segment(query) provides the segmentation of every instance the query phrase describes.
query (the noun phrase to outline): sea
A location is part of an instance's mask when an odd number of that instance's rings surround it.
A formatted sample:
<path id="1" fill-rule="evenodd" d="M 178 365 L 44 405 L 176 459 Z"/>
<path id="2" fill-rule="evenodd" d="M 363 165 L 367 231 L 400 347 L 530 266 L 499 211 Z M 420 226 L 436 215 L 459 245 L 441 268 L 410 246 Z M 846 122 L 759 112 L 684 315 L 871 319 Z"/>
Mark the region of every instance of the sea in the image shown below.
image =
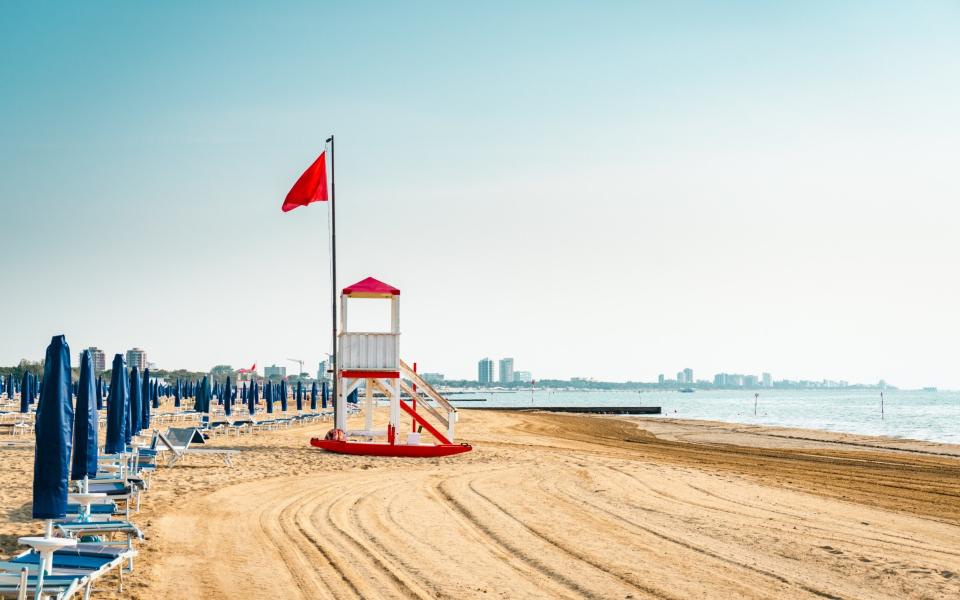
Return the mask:
<path id="1" fill-rule="evenodd" d="M 458 407 L 490 407 L 611 406 L 660 406 L 663 412 L 658 416 L 646 416 L 637 418 L 673 418 L 710 420 L 736 423 L 814 429 L 847 433 L 960 444 L 960 391 L 916 391 L 884 390 L 882 412 L 880 391 L 876 389 L 748 390 L 699 390 L 689 394 L 676 391 L 559 391 L 548 390 L 522 391 L 483 391 L 465 394 L 452 394 L 447 397 Z M 467 402 L 467 398 L 487 400 L 482 402 Z"/>

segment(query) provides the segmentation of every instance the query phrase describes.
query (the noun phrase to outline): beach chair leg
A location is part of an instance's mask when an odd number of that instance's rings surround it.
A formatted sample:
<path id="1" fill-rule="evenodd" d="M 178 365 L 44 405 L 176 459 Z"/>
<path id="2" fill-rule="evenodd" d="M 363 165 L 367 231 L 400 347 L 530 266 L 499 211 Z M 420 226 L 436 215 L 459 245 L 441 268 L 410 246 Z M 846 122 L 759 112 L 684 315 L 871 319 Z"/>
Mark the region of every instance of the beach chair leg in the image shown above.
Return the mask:
<path id="1" fill-rule="evenodd" d="M 118 566 L 118 592 L 121 593 L 123 592 L 123 569 L 122 564 Z"/>
<path id="2" fill-rule="evenodd" d="M 92 580 L 91 580 L 87 582 L 84 593 L 84 600 L 90 600 L 90 598 L 92 591 Z"/>
<path id="3" fill-rule="evenodd" d="M 18 587 L 18 591 L 17 600 L 26 600 L 27 594 L 28 573 L 28 569 L 25 567 L 21 569 L 19 586 Z"/>

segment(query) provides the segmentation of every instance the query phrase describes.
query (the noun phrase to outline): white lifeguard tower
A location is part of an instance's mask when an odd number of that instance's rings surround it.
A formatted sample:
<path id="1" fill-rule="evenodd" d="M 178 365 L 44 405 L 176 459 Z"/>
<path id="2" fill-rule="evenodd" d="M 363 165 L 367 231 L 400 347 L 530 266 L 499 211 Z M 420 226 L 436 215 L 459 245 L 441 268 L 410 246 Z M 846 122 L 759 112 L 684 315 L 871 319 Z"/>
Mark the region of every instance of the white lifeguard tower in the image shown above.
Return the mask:
<path id="1" fill-rule="evenodd" d="M 369 277 L 343 289 L 340 304 L 340 327 L 335 378 L 338 377 L 337 418 L 334 431 L 342 431 L 345 439 L 312 439 L 312 445 L 336 452 L 358 454 L 393 456 L 440 456 L 470 451 L 470 445 L 453 443 L 458 412 L 450 403 L 399 358 L 399 308 L 400 290 L 376 279 Z M 386 332 L 357 332 L 348 330 L 348 300 L 357 298 L 390 300 L 390 330 Z M 363 429 L 347 430 L 347 397 L 362 385 L 365 391 L 364 406 L 365 425 Z M 388 422 L 385 429 L 375 429 L 374 422 L 374 392 L 380 392 L 390 400 Z M 413 425 L 402 440 L 400 427 L 401 411 L 410 416 Z M 420 444 L 420 429 L 426 431 L 436 440 L 436 444 Z M 424 414 L 429 414 L 438 425 L 428 422 Z"/>

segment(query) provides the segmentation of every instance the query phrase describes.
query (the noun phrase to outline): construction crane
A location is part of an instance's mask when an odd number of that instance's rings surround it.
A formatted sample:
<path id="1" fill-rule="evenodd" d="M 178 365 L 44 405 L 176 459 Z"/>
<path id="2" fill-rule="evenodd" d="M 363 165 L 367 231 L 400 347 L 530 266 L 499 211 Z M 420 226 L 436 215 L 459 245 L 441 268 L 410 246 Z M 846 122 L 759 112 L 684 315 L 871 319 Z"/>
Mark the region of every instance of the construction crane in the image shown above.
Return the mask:
<path id="1" fill-rule="evenodd" d="M 303 359 L 298 359 L 288 358 L 287 360 L 290 362 L 298 363 L 299 367 L 299 369 L 297 373 L 297 377 L 299 378 L 303 372 L 303 365 L 305 361 L 301 360 Z"/>

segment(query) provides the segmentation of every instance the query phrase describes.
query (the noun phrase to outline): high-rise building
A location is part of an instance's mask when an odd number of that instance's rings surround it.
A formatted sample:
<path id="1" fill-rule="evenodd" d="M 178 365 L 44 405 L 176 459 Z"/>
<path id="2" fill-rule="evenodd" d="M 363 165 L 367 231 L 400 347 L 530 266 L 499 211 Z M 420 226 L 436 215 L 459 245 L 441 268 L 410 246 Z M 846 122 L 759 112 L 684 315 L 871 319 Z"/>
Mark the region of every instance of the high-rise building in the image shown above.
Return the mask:
<path id="1" fill-rule="evenodd" d="M 89 347 L 88 350 L 91 356 L 92 360 L 94 374 L 99 373 L 105 370 L 105 353 L 100 349 L 96 347 Z"/>
<path id="2" fill-rule="evenodd" d="M 676 377 L 676 382 L 679 384 L 683 384 L 685 383 L 685 379 L 684 372 L 682 371 L 678 371 Z"/>
<path id="3" fill-rule="evenodd" d="M 481 384 L 490 384 L 494 382 L 494 362 L 489 358 L 483 358 L 478 363 L 478 382 Z"/>
<path id="4" fill-rule="evenodd" d="M 268 379 L 275 376 L 282 378 L 286 377 L 286 366 L 277 366 L 275 364 L 264 368 L 264 377 Z"/>
<path id="5" fill-rule="evenodd" d="M 147 363 L 147 356 L 145 351 L 139 348 L 134 348 L 126 351 L 126 365 L 128 369 L 136 368 L 141 371 L 148 366 Z"/>
<path id="6" fill-rule="evenodd" d="M 504 384 L 513 383 L 514 379 L 514 358 L 502 358 L 499 362 L 499 382 Z"/>
<path id="7" fill-rule="evenodd" d="M 762 386 L 768 388 L 772 387 L 772 375 L 768 372 L 763 372 L 762 375 Z"/>
<path id="8" fill-rule="evenodd" d="M 692 384 L 694 381 L 694 377 L 693 372 L 691 368 L 686 368 L 683 370 L 684 378 L 684 384 Z"/>
<path id="9" fill-rule="evenodd" d="M 445 378 L 444 374 L 440 373 L 430 373 L 426 372 L 421 375 L 423 380 L 432 385 L 442 383 L 444 382 Z"/>
<path id="10" fill-rule="evenodd" d="M 726 386 L 726 374 L 722 373 L 719 373 L 714 376 L 714 386 Z"/>
<path id="11" fill-rule="evenodd" d="M 748 375 L 743 377 L 743 385 L 747 387 L 757 387 L 759 384 L 759 380 L 757 376 L 753 375 Z"/>
<path id="12" fill-rule="evenodd" d="M 665 380 L 665 375 L 663 374 L 659 374 L 658 379 L 658 383 L 661 385 L 663 385 Z"/>
<path id="13" fill-rule="evenodd" d="M 533 380 L 531 372 L 527 371 L 514 371 L 513 376 L 513 381 L 517 383 L 529 383 Z"/>
<path id="14" fill-rule="evenodd" d="M 327 361 L 320 361 L 318 365 L 317 378 L 317 382 L 322 382 L 328 379 L 330 375 L 327 373 L 328 369 Z"/>

